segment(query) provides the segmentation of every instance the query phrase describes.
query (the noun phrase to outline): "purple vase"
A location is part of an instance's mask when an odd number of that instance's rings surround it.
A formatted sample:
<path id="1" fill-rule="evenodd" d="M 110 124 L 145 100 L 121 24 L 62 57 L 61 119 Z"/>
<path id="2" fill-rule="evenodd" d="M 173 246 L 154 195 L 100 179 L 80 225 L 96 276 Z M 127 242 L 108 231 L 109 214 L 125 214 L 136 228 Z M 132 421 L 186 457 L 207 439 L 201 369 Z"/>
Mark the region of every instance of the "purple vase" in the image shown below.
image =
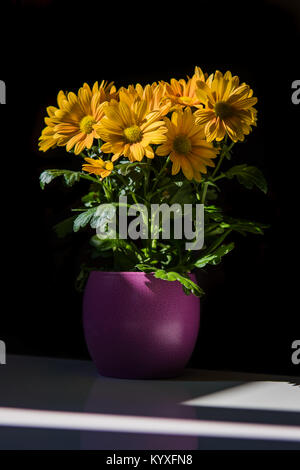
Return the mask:
<path id="1" fill-rule="evenodd" d="M 200 315 L 200 299 L 192 295 L 187 296 L 183 291 L 181 284 L 177 281 L 166 281 L 156 278 L 151 274 L 146 274 L 142 272 L 110 272 L 92 271 L 86 285 L 83 302 L 83 324 L 86 342 L 91 356 L 100 374 L 108 377 L 148 379 L 174 377 L 180 375 L 183 371 L 192 354 L 198 336 Z M 191 274 L 191 279 L 196 282 L 195 276 Z"/>

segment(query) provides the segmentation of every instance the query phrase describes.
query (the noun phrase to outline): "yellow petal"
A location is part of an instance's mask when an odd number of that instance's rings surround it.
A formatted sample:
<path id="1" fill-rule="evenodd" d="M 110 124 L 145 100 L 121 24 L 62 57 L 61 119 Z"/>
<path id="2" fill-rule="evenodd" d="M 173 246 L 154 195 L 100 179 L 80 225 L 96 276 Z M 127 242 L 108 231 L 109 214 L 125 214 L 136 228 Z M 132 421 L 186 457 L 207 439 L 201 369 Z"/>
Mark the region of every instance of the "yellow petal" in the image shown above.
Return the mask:
<path id="1" fill-rule="evenodd" d="M 148 146 L 143 150 L 145 150 L 145 154 L 147 158 L 153 159 L 154 157 L 154 153 L 153 149 L 149 146 Z"/>
<path id="2" fill-rule="evenodd" d="M 140 161 L 143 159 L 144 154 L 144 150 L 143 146 L 139 143 L 135 143 L 130 146 L 130 149 L 131 153 L 135 160 Z"/>
<path id="3" fill-rule="evenodd" d="M 182 157 L 181 160 L 181 167 L 184 174 L 187 179 L 190 180 L 193 178 L 193 174 L 194 174 L 192 166 L 188 159 L 186 157 Z"/>

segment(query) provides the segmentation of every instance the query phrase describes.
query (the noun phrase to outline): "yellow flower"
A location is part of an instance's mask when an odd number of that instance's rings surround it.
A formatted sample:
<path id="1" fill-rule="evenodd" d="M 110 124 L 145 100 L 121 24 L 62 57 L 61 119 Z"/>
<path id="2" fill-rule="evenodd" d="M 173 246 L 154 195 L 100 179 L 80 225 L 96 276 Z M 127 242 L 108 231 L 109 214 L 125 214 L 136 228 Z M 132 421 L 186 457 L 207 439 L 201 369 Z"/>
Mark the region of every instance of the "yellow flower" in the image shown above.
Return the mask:
<path id="1" fill-rule="evenodd" d="M 89 158 L 88 157 L 84 159 L 89 164 L 84 164 L 82 168 L 85 171 L 89 173 L 99 175 L 101 178 L 101 180 L 106 177 L 110 175 L 114 167 L 113 163 L 110 161 L 103 161 L 99 156 L 97 159 Z"/>
<path id="2" fill-rule="evenodd" d="M 39 142 L 39 146 L 40 150 L 45 151 L 52 147 L 59 146 L 65 146 L 68 152 L 74 147 L 74 153 L 79 154 L 85 148 L 91 148 L 95 135 L 94 127 L 102 118 L 104 114 L 102 109 L 105 102 L 115 96 L 116 92 L 115 88 L 112 83 L 108 84 L 104 81 L 99 85 L 97 81 L 91 89 L 86 82 L 78 91 L 78 96 L 72 92 L 66 94 L 62 91 L 59 92 L 57 97 L 58 107 L 51 106 L 47 108 L 48 116 L 44 119 L 47 126 L 42 132 Z"/>
<path id="3" fill-rule="evenodd" d="M 51 121 L 48 126 L 46 126 L 43 130 L 41 135 L 39 139 L 39 149 L 44 152 L 45 152 L 52 147 L 56 147 L 58 144 L 58 139 L 54 139 L 55 132 L 54 130 L 55 124 Z M 49 115 L 49 110 L 48 113 Z"/>
<path id="4" fill-rule="evenodd" d="M 172 106 L 171 110 L 183 108 L 186 106 L 192 106 L 199 107 L 201 102 L 196 94 L 196 88 L 197 90 L 196 82 L 199 80 L 205 80 L 205 77 L 200 67 L 195 67 L 195 71 L 192 78 L 187 77 L 188 79 L 187 81 L 183 79 L 178 80 L 174 79 L 171 79 L 170 84 L 166 83 L 166 97 L 170 99 L 173 107 Z"/>
<path id="5" fill-rule="evenodd" d="M 154 111 L 160 111 L 162 116 L 166 115 L 169 111 L 171 103 L 171 100 L 166 100 L 165 95 L 165 91 L 166 85 L 162 82 L 158 84 L 155 81 L 152 85 L 148 84 L 143 88 L 140 84 L 136 84 L 136 86 L 130 85 L 127 89 L 123 87 L 119 89 L 119 97 L 121 101 L 125 102 L 130 108 L 135 101 L 140 100 L 145 100 L 147 103 L 147 113 Z"/>
<path id="6" fill-rule="evenodd" d="M 170 159 L 173 163 L 172 168 L 172 175 L 177 174 L 181 169 L 188 180 L 194 179 L 199 182 L 201 179 L 201 173 L 205 174 L 207 171 L 207 166 L 214 167 L 212 159 L 216 157 L 218 150 L 205 140 L 203 127 L 196 125 L 194 116 L 188 106 L 185 110 L 177 110 L 173 112 L 171 119 L 164 118 L 168 129 L 167 138 L 167 142 L 157 148 L 156 154 L 162 156 L 170 155 Z"/>
<path id="7" fill-rule="evenodd" d="M 160 144 L 166 140 L 165 135 L 167 131 L 164 121 L 160 120 L 162 112 L 158 111 L 147 112 L 149 104 L 146 100 L 137 99 L 130 105 L 123 101 L 118 102 L 113 100 L 104 107 L 105 116 L 95 128 L 97 136 L 107 143 L 101 146 L 101 151 L 105 153 L 113 153 L 112 161 L 117 160 L 122 154 L 131 161 L 141 161 L 145 154 L 147 158 L 154 158 L 154 152 L 149 144 Z"/>
<path id="8" fill-rule="evenodd" d="M 231 72 L 227 71 L 224 75 L 221 72 L 217 71 L 209 77 L 206 82 L 202 81 L 197 81 L 197 88 L 196 93 L 198 97 L 205 106 L 205 109 L 201 109 L 195 112 L 196 119 L 196 123 L 200 125 L 205 125 L 205 134 L 208 141 L 221 141 L 227 135 L 235 142 L 244 140 L 244 136 L 251 132 L 251 126 L 256 125 L 256 116 L 257 112 L 253 107 L 257 102 L 257 98 L 253 97 L 253 92 L 248 85 L 244 83 L 240 85 L 238 76 L 232 76 Z"/>

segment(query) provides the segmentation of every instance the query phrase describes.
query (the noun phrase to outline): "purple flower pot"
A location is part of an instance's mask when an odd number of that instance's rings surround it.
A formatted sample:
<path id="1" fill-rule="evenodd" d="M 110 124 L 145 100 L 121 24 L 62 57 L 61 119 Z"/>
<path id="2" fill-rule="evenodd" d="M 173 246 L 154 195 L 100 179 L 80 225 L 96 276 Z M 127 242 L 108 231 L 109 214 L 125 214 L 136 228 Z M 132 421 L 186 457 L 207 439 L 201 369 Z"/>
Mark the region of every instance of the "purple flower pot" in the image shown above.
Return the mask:
<path id="1" fill-rule="evenodd" d="M 183 292 L 181 284 L 177 281 L 166 281 L 156 278 L 151 274 L 146 274 L 142 272 L 111 272 L 91 271 L 85 290 L 83 304 L 83 324 L 86 342 L 91 356 L 100 374 L 106 376 L 122 378 L 148 379 L 174 377 L 180 375 L 183 371 L 192 354 L 198 336 L 200 313 L 200 300 L 193 295 L 188 296 Z M 195 276 L 191 274 L 191 279 L 196 282 Z"/>

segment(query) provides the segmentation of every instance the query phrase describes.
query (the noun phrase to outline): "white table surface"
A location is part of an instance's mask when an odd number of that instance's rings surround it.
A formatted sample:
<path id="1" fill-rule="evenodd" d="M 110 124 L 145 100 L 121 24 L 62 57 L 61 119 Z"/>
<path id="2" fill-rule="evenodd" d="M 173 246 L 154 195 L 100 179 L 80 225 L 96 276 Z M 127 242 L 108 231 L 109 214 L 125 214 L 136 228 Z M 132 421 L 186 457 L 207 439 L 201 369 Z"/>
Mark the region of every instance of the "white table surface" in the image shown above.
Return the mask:
<path id="1" fill-rule="evenodd" d="M 300 449 L 300 378 L 234 372 L 187 369 L 184 375 L 176 379 L 158 380 L 129 380 L 100 377 L 92 361 L 87 361 L 11 355 L 7 357 L 7 364 L 0 366 L 0 449 L 112 449 L 116 450 L 141 449 L 161 450 L 234 449 Z"/>

